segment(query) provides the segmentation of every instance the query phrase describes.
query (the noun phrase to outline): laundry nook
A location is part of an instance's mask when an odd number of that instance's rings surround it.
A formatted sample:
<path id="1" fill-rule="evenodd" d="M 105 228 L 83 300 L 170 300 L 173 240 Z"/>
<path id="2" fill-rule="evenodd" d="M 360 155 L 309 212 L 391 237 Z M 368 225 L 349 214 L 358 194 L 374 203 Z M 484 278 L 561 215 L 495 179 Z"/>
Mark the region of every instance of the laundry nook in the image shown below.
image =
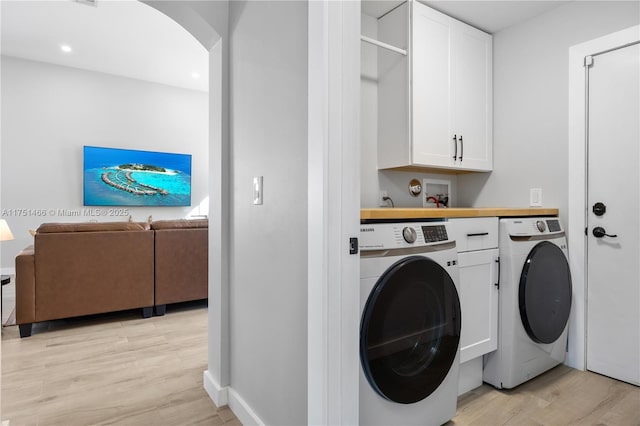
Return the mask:
<path id="1" fill-rule="evenodd" d="M 452 426 L 640 426 L 640 0 L 474 0 L 86 0 L 0 1 L 0 112 L 1 426 L 28 425 L 71 426 L 97 425 Z"/>

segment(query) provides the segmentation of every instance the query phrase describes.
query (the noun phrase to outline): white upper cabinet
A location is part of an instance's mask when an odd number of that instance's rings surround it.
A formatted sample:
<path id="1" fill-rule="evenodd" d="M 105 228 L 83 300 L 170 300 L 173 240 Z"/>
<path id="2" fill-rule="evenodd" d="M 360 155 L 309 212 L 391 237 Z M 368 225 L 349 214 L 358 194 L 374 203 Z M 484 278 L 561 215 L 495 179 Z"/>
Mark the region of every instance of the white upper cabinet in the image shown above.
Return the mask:
<path id="1" fill-rule="evenodd" d="M 378 55 L 379 78 L 378 83 L 378 169 L 394 168 L 417 167 L 466 171 L 492 171 L 492 39 L 490 35 L 414 1 L 409 1 L 379 19 L 378 38 L 382 41 L 408 50 L 408 56 L 381 50 Z"/>

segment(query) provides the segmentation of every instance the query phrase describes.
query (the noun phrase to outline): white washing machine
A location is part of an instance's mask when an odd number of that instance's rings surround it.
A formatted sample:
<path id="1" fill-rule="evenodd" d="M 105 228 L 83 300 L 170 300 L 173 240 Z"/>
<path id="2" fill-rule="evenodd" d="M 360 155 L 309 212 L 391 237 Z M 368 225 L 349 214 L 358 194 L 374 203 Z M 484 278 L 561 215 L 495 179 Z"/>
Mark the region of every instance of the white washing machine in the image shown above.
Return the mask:
<path id="1" fill-rule="evenodd" d="M 422 223 L 398 223 L 362 224 L 360 235 L 361 265 L 360 295 L 361 305 L 359 412 L 361 425 L 441 425 L 454 417 L 456 412 L 459 365 L 459 347 L 461 324 L 461 313 L 458 292 L 458 276 L 457 253 L 449 223 L 443 222 L 426 222 Z"/>
<path id="2" fill-rule="evenodd" d="M 501 219 L 499 233 L 500 268 L 499 293 L 499 324 L 498 349 L 484 357 L 483 380 L 497 388 L 512 388 L 564 362 L 567 344 L 567 331 L 572 299 L 572 286 L 567 254 L 567 244 L 564 229 L 556 217 L 534 217 L 533 218 Z"/>

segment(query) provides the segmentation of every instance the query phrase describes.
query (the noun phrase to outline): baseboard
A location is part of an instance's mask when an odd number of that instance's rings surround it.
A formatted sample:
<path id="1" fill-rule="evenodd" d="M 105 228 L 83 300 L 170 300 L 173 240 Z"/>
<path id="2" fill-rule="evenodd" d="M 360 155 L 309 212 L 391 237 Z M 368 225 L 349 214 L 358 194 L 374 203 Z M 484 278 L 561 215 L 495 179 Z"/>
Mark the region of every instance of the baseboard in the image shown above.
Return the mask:
<path id="1" fill-rule="evenodd" d="M 263 426 L 265 424 L 255 413 L 242 397 L 231 387 L 221 387 L 216 381 L 207 369 L 203 374 L 203 378 L 204 388 L 216 406 L 221 407 L 227 405 L 242 424 L 246 426 L 250 425 Z"/>
<path id="2" fill-rule="evenodd" d="M 233 388 L 229 388 L 228 392 L 229 400 L 229 406 L 243 426 L 248 426 L 250 425 L 255 426 L 264 426 L 265 424 L 257 415 L 248 404 Z"/>
<path id="3" fill-rule="evenodd" d="M 228 387 L 222 387 L 217 383 L 207 369 L 203 374 L 203 381 L 204 387 L 206 391 L 216 406 L 220 407 L 228 405 Z"/>

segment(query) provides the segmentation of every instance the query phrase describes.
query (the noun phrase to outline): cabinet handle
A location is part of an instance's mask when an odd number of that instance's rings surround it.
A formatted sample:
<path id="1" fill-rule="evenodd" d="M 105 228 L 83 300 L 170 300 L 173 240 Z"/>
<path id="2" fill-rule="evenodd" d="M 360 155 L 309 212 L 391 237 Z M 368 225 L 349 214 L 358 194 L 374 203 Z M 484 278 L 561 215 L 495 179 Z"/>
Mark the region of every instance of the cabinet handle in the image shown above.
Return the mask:
<path id="1" fill-rule="evenodd" d="M 490 234 L 487 232 L 483 232 L 485 233 L 474 233 L 466 234 L 467 238 L 468 237 L 485 236 Z"/>
<path id="2" fill-rule="evenodd" d="M 497 264 L 497 281 L 494 285 L 499 289 L 500 285 L 500 257 L 498 257 L 495 261 Z"/>
<path id="3" fill-rule="evenodd" d="M 454 143 L 454 153 L 453 158 L 455 162 L 457 159 L 457 135 L 454 135 L 453 139 Z"/>
<path id="4" fill-rule="evenodd" d="M 462 134 L 459 138 L 460 144 L 460 154 L 459 158 L 461 162 L 463 159 L 463 141 Z"/>

